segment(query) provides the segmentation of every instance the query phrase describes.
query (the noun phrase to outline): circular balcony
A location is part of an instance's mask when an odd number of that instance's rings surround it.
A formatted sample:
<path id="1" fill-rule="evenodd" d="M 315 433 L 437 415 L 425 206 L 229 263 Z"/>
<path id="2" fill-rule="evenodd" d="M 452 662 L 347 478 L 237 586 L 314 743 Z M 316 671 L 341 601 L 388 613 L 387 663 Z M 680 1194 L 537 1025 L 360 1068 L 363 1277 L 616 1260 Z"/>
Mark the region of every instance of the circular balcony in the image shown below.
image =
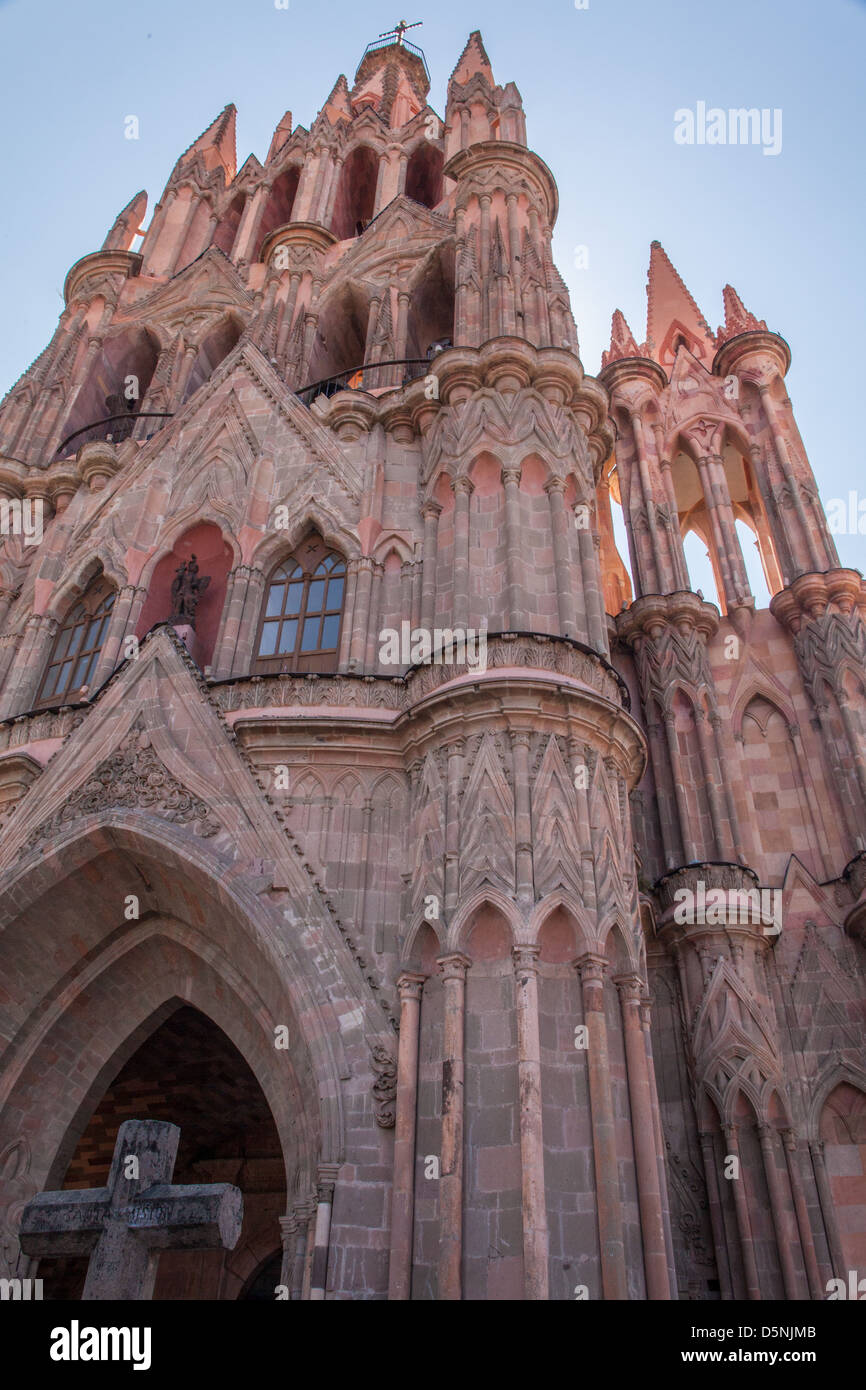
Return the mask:
<path id="1" fill-rule="evenodd" d="M 398 389 L 409 382 L 427 374 L 431 366 L 431 360 L 426 359 L 403 359 L 391 360 L 354 367 L 306 386 L 296 393 L 299 400 L 308 407 L 320 396 L 331 397 L 341 391 L 352 390 L 375 394 L 387 390 Z"/>
<path id="2" fill-rule="evenodd" d="M 137 437 L 143 441 L 149 439 L 162 428 L 165 421 L 173 417 L 173 412 L 140 412 L 112 415 L 87 425 L 67 436 L 58 447 L 54 457 L 58 459 L 68 456 L 70 452 L 77 452 L 82 445 L 93 442 L 107 442 L 116 445 L 131 437 L 140 421 L 151 422 L 144 432 L 139 432 Z"/>

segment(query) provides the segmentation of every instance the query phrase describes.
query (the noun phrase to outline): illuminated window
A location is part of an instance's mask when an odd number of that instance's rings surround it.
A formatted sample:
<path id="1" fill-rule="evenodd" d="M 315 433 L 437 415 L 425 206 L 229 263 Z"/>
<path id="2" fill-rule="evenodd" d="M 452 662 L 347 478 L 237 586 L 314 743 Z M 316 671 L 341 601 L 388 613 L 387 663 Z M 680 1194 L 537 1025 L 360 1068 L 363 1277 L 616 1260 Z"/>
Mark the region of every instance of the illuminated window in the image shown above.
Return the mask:
<path id="1" fill-rule="evenodd" d="M 39 695 L 39 702 L 56 704 L 67 698 L 73 698 L 83 687 L 91 684 L 105 639 L 115 598 L 114 592 L 103 582 L 94 586 L 71 610 L 57 636 Z"/>
<path id="2" fill-rule="evenodd" d="M 327 671 L 336 669 L 345 589 L 346 564 L 341 556 L 328 549 L 319 536 L 310 536 L 293 557 L 280 564 L 270 577 L 259 632 L 256 663 L 258 671 Z"/>

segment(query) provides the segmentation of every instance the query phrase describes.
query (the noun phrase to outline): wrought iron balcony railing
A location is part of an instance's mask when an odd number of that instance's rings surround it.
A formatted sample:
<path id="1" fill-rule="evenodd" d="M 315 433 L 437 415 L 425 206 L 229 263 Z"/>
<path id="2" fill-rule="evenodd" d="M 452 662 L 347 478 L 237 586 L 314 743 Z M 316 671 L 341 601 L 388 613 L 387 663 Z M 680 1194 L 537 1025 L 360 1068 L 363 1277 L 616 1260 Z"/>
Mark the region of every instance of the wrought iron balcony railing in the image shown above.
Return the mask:
<path id="1" fill-rule="evenodd" d="M 391 46 L 402 47 L 420 60 L 424 68 L 428 81 L 431 79 L 423 50 L 404 38 L 398 42 L 393 32 L 373 41 L 366 46 L 361 62 L 368 54 Z"/>
<path id="2" fill-rule="evenodd" d="M 172 412 L 139 412 L 141 413 L 113 415 L 87 425 L 67 436 L 58 447 L 55 457 L 59 458 L 64 457 L 70 452 L 70 445 L 76 451 L 85 443 L 103 440 L 115 444 L 119 444 L 132 436 L 139 421 L 160 421 L 147 431 L 138 434 L 138 438 L 145 440 L 151 438 L 161 427 L 165 420 L 172 418 Z"/>
<path id="3" fill-rule="evenodd" d="M 355 367 L 308 385 L 296 392 L 298 399 L 308 407 L 320 395 L 330 397 L 343 390 L 356 390 L 373 391 L 383 389 L 395 389 L 427 373 L 430 369 L 430 359 L 403 359 L 384 361 Z"/>

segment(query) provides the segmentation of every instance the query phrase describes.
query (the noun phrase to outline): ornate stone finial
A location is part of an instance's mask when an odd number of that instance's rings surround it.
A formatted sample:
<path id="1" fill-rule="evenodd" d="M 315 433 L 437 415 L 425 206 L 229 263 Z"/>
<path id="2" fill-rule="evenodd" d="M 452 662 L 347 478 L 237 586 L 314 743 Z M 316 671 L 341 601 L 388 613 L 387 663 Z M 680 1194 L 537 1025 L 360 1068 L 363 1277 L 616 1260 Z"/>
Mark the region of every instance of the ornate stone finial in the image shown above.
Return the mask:
<path id="1" fill-rule="evenodd" d="M 172 624 L 187 625 L 194 629 L 196 609 L 202 595 L 210 583 L 210 576 L 199 576 L 196 556 L 192 554 L 189 562 L 183 561 L 178 567 L 171 587 L 172 611 L 169 620 Z"/>

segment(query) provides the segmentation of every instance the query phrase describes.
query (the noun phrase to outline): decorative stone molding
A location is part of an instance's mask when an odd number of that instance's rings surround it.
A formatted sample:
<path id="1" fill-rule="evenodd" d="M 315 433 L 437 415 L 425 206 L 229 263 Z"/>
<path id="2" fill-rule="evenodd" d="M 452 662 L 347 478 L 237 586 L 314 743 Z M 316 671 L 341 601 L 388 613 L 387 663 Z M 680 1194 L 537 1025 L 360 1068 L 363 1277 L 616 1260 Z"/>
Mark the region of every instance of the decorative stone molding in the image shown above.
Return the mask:
<path id="1" fill-rule="evenodd" d="M 793 633 L 793 642 L 803 680 L 813 704 L 819 708 L 823 703 L 822 686 L 826 682 L 838 697 L 842 694 L 842 674 L 847 660 L 860 670 L 866 665 L 866 582 L 856 570 L 836 569 L 828 572 L 803 574 L 771 599 L 770 610 L 779 622 Z"/>
<path id="2" fill-rule="evenodd" d="M 618 635 L 634 652 L 644 700 L 654 695 L 663 711 L 668 707 L 674 682 L 683 680 L 697 696 L 701 691 L 708 691 L 714 706 L 714 686 L 706 651 L 707 642 L 717 630 L 720 618 L 717 609 L 687 589 L 668 595 L 648 595 L 638 599 L 615 618 Z"/>
<path id="3" fill-rule="evenodd" d="M 673 909 L 677 901 L 675 896 L 678 890 L 687 889 L 692 893 L 696 892 L 698 882 L 704 882 L 707 893 L 718 888 L 727 891 L 748 892 L 759 889 L 760 881 L 757 874 L 750 868 L 733 863 L 704 862 L 677 867 L 662 875 L 654 885 L 662 913 Z"/>
<path id="4" fill-rule="evenodd" d="M 397 1064 L 389 1048 L 384 1043 L 374 1042 L 370 1043 L 371 1063 L 375 1078 L 372 1089 L 374 1099 L 376 1123 L 383 1128 L 393 1128 L 396 1124 Z"/>
<path id="5" fill-rule="evenodd" d="M 142 729 L 133 727 L 111 755 L 102 762 L 53 817 L 39 826 L 34 838 L 38 842 L 57 834 L 69 821 L 110 809 L 127 809 L 142 810 L 158 815 L 176 825 L 191 825 L 196 834 L 207 838 L 217 833 L 221 827 L 205 803 L 186 789 L 167 769 L 151 747 L 149 735 Z"/>

